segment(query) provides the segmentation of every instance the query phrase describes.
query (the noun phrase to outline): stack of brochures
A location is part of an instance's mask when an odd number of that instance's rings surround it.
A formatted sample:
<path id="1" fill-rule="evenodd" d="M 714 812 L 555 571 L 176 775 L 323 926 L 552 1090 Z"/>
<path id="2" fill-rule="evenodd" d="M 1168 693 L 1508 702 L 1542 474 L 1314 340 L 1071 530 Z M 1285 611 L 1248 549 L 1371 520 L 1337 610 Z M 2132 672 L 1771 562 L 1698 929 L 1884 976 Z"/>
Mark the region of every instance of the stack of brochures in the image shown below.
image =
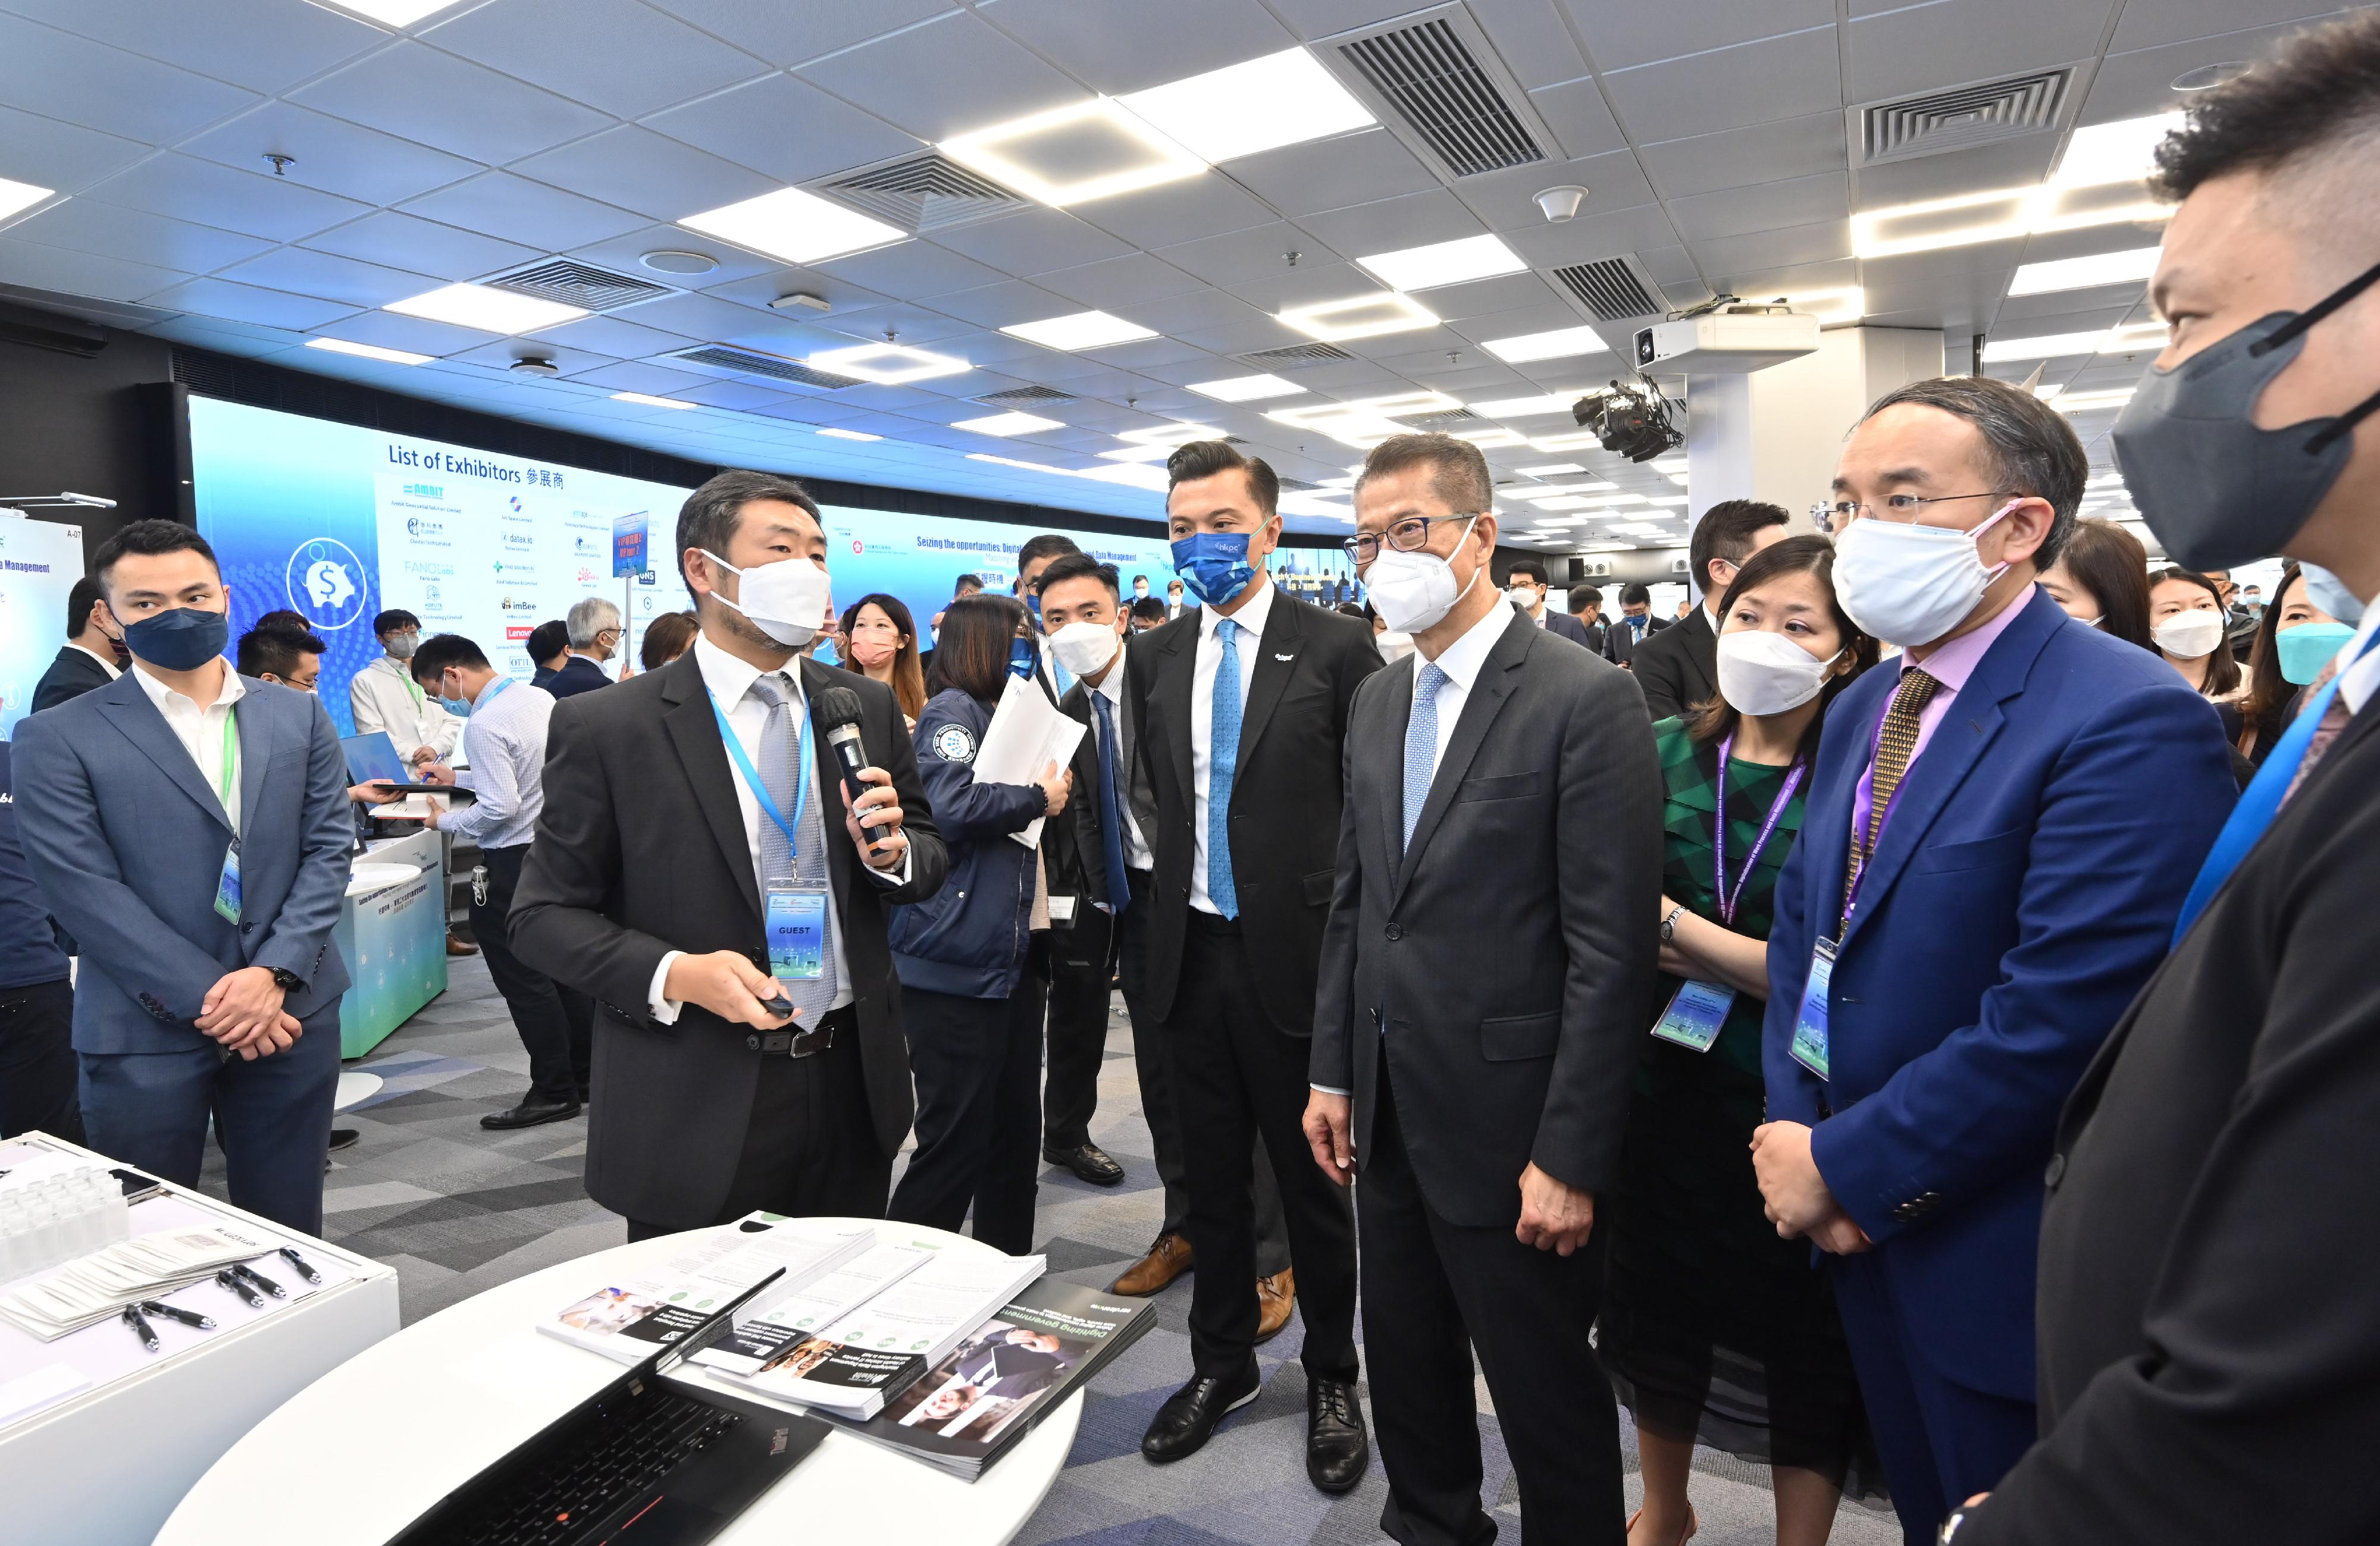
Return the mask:
<path id="1" fill-rule="evenodd" d="M 272 1253 L 277 1243 L 234 1224 L 183 1227 L 139 1236 L 71 1261 L 52 1274 L 0 1295 L 0 1317 L 45 1343 L 118 1314 L 127 1304 L 157 1298 L 211 1277 L 225 1268 Z"/>
<path id="2" fill-rule="evenodd" d="M 783 1273 L 745 1311 L 760 1313 L 868 1250 L 875 1241 L 873 1228 L 755 1212 L 727 1228 L 699 1236 L 689 1247 L 641 1276 L 604 1286 L 538 1323 L 540 1331 L 625 1363 L 638 1363 L 661 1347 L 706 1329 L 724 1307 L 773 1273 Z"/>

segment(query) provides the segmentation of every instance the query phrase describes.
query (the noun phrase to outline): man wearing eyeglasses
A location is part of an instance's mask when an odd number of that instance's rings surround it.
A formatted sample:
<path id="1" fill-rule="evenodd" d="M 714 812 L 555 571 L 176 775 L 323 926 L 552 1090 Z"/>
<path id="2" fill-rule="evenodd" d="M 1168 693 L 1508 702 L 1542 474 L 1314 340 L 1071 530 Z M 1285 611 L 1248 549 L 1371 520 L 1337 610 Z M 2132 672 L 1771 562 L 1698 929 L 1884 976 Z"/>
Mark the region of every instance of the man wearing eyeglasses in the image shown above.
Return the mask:
<path id="1" fill-rule="evenodd" d="M 2187 888 L 2236 797 L 2217 716 L 2155 657 L 2070 619 L 2034 583 L 2071 533 L 2086 472 L 2084 451 L 2063 417 L 2022 389 L 1985 378 L 1922 380 L 1885 395 L 1852 432 L 1819 521 L 1838 540 L 1832 578 L 1843 609 L 1866 632 L 1904 648 L 1897 665 L 1871 671 L 1832 704 L 1801 834 L 1777 886 L 1763 1053 L 1770 1122 L 1755 1130 L 1754 1160 L 1767 1214 L 1782 1236 L 1808 1238 L 1823 1253 L 1906 1540 L 1929 1542 L 1949 1507 L 1995 1484 L 2035 1434 L 2034 1271 L 2045 1175 L 2058 1109 L 2129 1000 L 2163 958 Z"/>

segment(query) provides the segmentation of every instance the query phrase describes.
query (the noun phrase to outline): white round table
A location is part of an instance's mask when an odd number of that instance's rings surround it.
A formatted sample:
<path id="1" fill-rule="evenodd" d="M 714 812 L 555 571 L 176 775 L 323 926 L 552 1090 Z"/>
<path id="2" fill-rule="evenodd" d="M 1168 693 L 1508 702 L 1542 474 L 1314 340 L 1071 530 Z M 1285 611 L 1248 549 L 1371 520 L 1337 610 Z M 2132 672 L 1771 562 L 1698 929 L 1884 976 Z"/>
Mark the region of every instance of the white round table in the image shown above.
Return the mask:
<path id="1" fill-rule="evenodd" d="M 621 1373 L 625 1366 L 540 1333 L 533 1325 L 599 1284 L 646 1269 L 683 1249 L 685 1237 L 667 1237 L 602 1251 L 527 1275 L 443 1310 L 369 1348 L 302 1390 L 247 1433 L 193 1487 L 155 1539 L 155 1546 L 253 1546 L 261 1541 L 305 1541 L 310 1546 L 380 1546 L 461 1483 Z M 1077 1392 L 973 1484 L 846 1433 L 835 1432 L 716 1539 L 717 1546 L 924 1540 L 944 1546 L 1005 1546 L 1045 1498 L 1070 1450 L 1084 1405 Z M 942 1236 L 951 1250 L 989 1250 L 961 1236 Z M 903 1225 L 905 1236 L 941 1233 Z"/>

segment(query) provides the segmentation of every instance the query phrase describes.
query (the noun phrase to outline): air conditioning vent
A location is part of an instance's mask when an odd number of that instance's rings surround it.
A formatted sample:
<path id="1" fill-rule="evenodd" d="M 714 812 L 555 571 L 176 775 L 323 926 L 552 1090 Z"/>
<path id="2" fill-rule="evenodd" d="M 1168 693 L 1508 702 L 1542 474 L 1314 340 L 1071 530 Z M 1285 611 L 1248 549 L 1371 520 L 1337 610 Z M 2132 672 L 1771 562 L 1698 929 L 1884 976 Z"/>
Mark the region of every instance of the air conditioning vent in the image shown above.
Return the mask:
<path id="1" fill-rule="evenodd" d="M 556 259 L 483 283 L 491 287 L 517 293 L 599 313 L 672 293 L 667 287 L 565 259 Z"/>
<path id="2" fill-rule="evenodd" d="M 1030 203 L 1000 185 L 932 151 L 926 152 L 830 179 L 817 186 L 865 212 L 916 234 L 941 230 L 1031 208 Z"/>
<path id="3" fill-rule="evenodd" d="M 783 356 L 716 344 L 681 351 L 664 357 L 746 375 L 756 375 L 803 386 L 832 391 L 862 384 L 857 379 L 833 374 Z"/>
<path id="4" fill-rule="evenodd" d="M 1508 103 L 1500 80 L 1489 73 L 1446 16 L 1340 43 L 1336 51 L 1457 178 L 1544 161 L 1548 157 L 1532 128 Z"/>
<path id="5" fill-rule="evenodd" d="M 1662 314 L 1669 308 L 1666 297 L 1625 259 L 1617 258 L 1567 266 L 1551 271 L 1551 277 L 1583 303 L 1597 319 L 1609 322 Z"/>
<path id="6" fill-rule="evenodd" d="M 1609 578 L 1612 576 L 1614 565 L 1609 559 L 1581 559 L 1574 561 L 1579 577 L 1585 579 Z"/>
<path id="7" fill-rule="evenodd" d="M 2070 72 L 2061 68 L 1953 89 L 1855 109 L 1864 165 L 1912 159 L 1998 141 L 2055 128 L 2065 104 Z"/>
<path id="8" fill-rule="evenodd" d="M 1415 416 L 1399 416 L 1398 421 L 1419 430 L 1429 431 L 1450 430 L 1467 425 L 1481 422 L 1480 416 L 1466 408 L 1456 409 Z"/>
<path id="9" fill-rule="evenodd" d="M 1261 368 L 1354 359 L 1350 353 L 1327 343 L 1317 342 L 1287 345 L 1232 356 L 1239 362 Z"/>
<path id="10" fill-rule="evenodd" d="M 975 397 L 968 400 L 980 405 L 997 406 L 1018 406 L 1036 404 L 1050 405 L 1077 401 L 1076 395 L 1038 384 L 1015 388 Z"/>

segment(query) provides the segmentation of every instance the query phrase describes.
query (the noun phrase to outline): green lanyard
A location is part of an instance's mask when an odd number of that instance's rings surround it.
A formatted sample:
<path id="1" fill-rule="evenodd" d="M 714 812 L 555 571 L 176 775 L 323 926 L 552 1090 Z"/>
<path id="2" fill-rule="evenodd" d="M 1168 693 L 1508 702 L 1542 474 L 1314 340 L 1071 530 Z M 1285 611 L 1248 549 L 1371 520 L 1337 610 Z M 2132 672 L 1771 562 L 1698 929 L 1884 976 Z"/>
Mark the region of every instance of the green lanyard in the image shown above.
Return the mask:
<path id="1" fill-rule="evenodd" d="M 232 792 L 235 787 L 237 755 L 237 709 L 235 704 L 227 712 L 223 738 L 218 793 L 227 819 L 232 816 Z M 237 823 L 234 820 L 236 834 Z"/>
<path id="2" fill-rule="evenodd" d="M 416 706 L 418 715 L 426 711 L 426 701 L 422 689 L 412 679 L 408 670 L 400 664 L 397 674 Z"/>

